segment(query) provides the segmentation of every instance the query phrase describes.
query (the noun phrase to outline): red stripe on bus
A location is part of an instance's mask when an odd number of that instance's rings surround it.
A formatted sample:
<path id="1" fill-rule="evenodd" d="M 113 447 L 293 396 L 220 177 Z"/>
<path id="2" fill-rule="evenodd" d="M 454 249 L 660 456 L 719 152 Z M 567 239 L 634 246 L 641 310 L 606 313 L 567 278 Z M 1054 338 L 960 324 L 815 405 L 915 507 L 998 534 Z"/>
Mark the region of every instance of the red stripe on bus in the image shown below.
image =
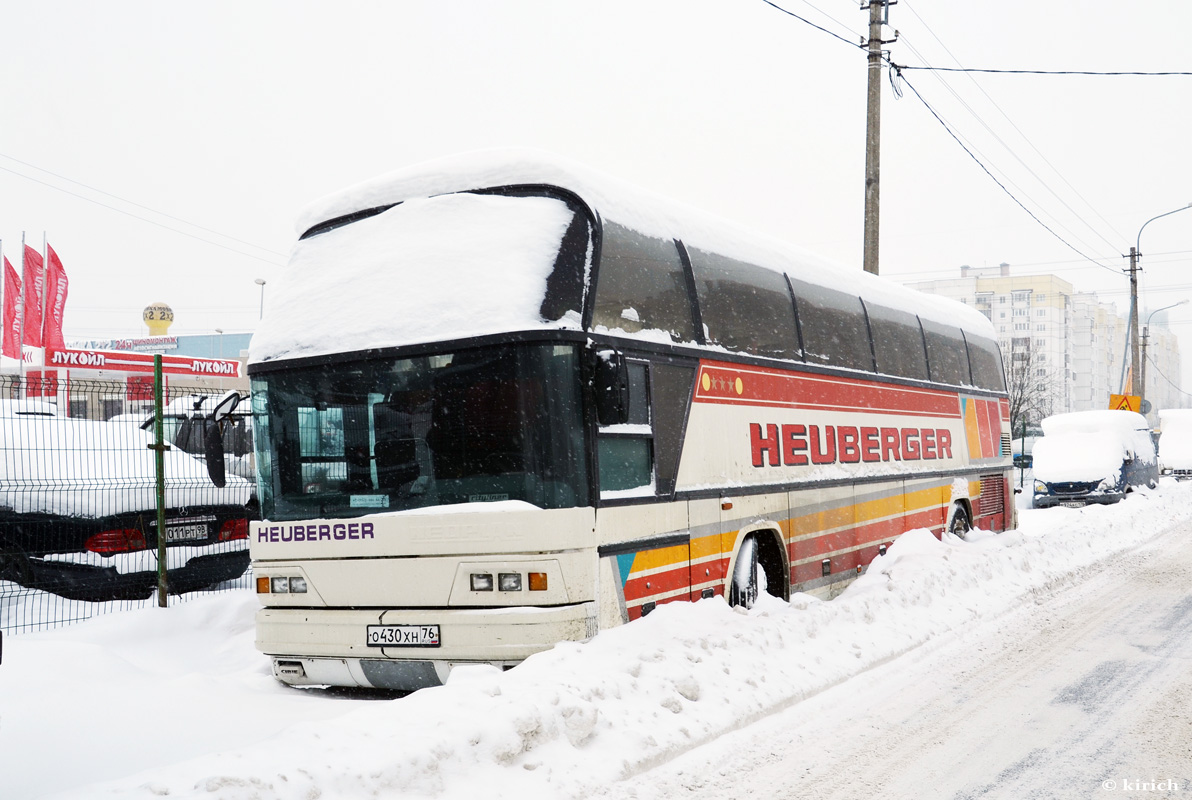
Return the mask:
<path id="1" fill-rule="evenodd" d="M 826 377 L 755 367 L 744 367 L 704 361 L 701 366 L 693 400 L 702 403 L 758 406 L 773 406 L 825 411 L 859 411 L 869 413 L 934 416 L 952 418 L 961 417 L 956 393 L 911 388 L 878 382 Z"/>
<path id="2" fill-rule="evenodd" d="M 677 590 L 688 589 L 690 585 L 689 563 L 684 560 L 666 571 L 655 573 L 641 577 L 632 577 L 625 583 L 624 592 L 626 603 L 638 602 L 656 595 L 669 593 Z"/>
<path id="3" fill-rule="evenodd" d="M 834 552 L 864 546 L 890 543 L 905 531 L 920 528 L 933 529 L 943 527 L 946 511 L 942 508 L 932 508 L 893 518 L 867 523 L 829 534 L 814 535 L 789 542 L 789 557 L 792 562 L 813 558 L 820 558 Z"/>

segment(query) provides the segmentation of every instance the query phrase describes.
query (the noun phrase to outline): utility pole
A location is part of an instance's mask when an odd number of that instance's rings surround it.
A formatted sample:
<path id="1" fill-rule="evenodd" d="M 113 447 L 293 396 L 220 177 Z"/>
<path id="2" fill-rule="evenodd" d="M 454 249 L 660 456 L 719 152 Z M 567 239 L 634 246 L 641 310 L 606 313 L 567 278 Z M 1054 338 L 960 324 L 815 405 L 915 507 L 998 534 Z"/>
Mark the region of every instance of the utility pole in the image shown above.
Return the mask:
<path id="1" fill-rule="evenodd" d="M 1137 274 L 1139 270 L 1138 265 L 1138 255 L 1137 247 L 1131 247 L 1129 256 L 1130 264 L 1131 318 L 1130 336 L 1131 356 L 1131 384 L 1130 395 L 1140 396 L 1141 392 L 1138 305 L 1138 287 Z"/>
<path id="2" fill-rule="evenodd" d="M 1145 394 L 1146 392 L 1146 357 L 1149 325 L 1143 327 L 1141 338 L 1141 366 L 1140 385 L 1141 391 L 1139 395 L 1141 399 L 1140 404 L 1146 400 Z"/>
<path id="3" fill-rule="evenodd" d="M 881 26 L 888 23 L 889 6 L 897 0 L 871 0 L 867 6 L 869 13 L 866 155 L 863 264 L 865 272 L 879 274 L 879 191 L 880 151 L 880 108 L 882 61 L 882 45 L 888 43 L 881 39 Z"/>

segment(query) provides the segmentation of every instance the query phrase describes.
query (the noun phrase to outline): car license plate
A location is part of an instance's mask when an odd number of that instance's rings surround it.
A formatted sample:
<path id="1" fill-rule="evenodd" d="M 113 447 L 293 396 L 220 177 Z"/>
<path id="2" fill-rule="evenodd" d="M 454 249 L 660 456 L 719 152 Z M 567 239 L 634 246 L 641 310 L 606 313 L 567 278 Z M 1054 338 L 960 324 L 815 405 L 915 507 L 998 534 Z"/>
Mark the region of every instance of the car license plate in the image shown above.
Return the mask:
<path id="1" fill-rule="evenodd" d="M 436 624 L 426 624 L 424 625 L 368 625 L 366 632 L 366 644 L 371 647 L 440 647 L 440 626 Z"/>
<path id="2" fill-rule="evenodd" d="M 206 524 L 190 524 L 186 525 L 167 526 L 167 542 L 190 541 L 205 540 L 208 535 L 208 528 Z"/>
<path id="3" fill-rule="evenodd" d="M 1080 501 L 1065 501 L 1060 503 L 1061 507 L 1072 508 L 1083 508 L 1085 505 L 1085 503 Z"/>

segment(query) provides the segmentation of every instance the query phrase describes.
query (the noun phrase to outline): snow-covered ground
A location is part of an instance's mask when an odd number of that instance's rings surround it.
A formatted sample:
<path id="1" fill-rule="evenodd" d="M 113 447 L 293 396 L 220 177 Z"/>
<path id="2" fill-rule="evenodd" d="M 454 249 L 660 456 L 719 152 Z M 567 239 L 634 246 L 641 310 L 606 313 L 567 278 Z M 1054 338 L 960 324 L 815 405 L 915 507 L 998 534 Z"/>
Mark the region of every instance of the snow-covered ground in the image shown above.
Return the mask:
<path id="1" fill-rule="evenodd" d="M 266 660 L 253 649 L 254 596 L 242 592 L 204 598 L 169 608 L 121 612 L 55 631 L 6 637 L 0 677 L 0 795 L 9 800 L 37 797 L 224 798 L 228 800 L 392 797 L 505 798 L 590 796 L 888 663 L 920 646 L 1002 616 L 1059 584 L 1076 581 L 1088 566 L 1135 548 L 1192 519 L 1192 485 L 1164 480 L 1158 491 L 1140 491 L 1116 506 L 1022 511 L 1019 530 L 999 535 L 977 532 L 964 541 L 917 531 L 905 535 L 838 599 L 826 603 L 799 594 L 788 604 L 769 598 L 748 613 L 730 610 L 721 599 L 661 606 L 647 618 L 601 634 L 588 644 L 563 644 L 506 673 L 484 668 L 457 670 L 447 685 L 394 700 L 341 692 L 286 689 L 271 679 Z"/>

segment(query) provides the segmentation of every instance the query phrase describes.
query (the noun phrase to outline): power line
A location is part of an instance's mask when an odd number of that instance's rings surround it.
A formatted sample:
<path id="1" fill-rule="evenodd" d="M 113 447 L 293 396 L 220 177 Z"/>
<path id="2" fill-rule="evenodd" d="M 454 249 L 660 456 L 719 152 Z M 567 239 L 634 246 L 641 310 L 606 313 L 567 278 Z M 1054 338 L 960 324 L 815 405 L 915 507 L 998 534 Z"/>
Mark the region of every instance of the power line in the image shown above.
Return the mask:
<path id="1" fill-rule="evenodd" d="M 900 72 L 896 72 L 898 78 L 906 84 L 931 114 L 973 160 L 1011 199 L 1052 236 L 1086 260 L 1102 268 L 1117 273 L 1121 271 L 1102 264 L 1085 254 L 1057 233 L 1028 208 L 1000 181 L 992 173 L 963 142 L 919 92 Z M 897 67 L 892 62 L 888 62 L 893 70 L 897 71 Z"/>
<path id="2" fill-rule="evenodd" d="M 1016 162 L 1033 178 L 1078 221 L 1083 221 L 1082 216 L 1077 212 L 1053 189 L 1048 184 L 990 125 L 948 82 L 937 76 L 940 83 L 955 99 Z M 1044 204 L 1040 203 L 1031 196 L 1025 188 L 1010 178 L 1008 172 L 1003 169 L 997 169 L 1004 181 L 1010 184 L 1043 212 Z M 1047 214 L 1054 225 L 1061 228 L 1071 237 L 1081 242 L 1081 246 L 1088 247 L 1079 234 L 1069 227 L 1054 214 Z M 903 36 L 901 40 L 915 55 L 926 63 L 926 59 L 921 55 L 907 37 Z M 1090 224 L 1088 228 L 1105 243 L 1112 247 L 1112 243 Z M 965 136 L 965 141 L 970 149 L 983 156 L 981 152 L 969 138 Z M 1029 145 L 1033 146 L 1025 136 L 1006 115 L 1004 111 L 1002 114 L 1018 132 Z M 1036 152 L 1054 172 L 1059 173 L 1035 147 Z M 992 104 L 992 98 L 988 98 Z M 1060 175 L 1062 181 L 1064 176 Z M 997 104 L 993 103 L 996 109 Z"/>
<path id="3" fill-rule="evenodd" d="M 23 173 L 9 167 L 0 165 L 1 170 L 52 189 L 162 228 L 244 256 L 279 266 L 281 262 L 250 253 L 177 228 L 87 196 Z M 106 196 L 198 229 L 263 251 L 284 259 L 284 254 L 218 232 L 136 203 L 73 180 L 4 154 L 0 153 L 0 157 L 5 158 Z"/>
<path id="4" fill-rule="evenodd" d="M 1147 360 L 1151 365 L 1153 371 L 1158 373 L 1171 387 L 1181 394 L 1192 397 L 1192 395 L 1183 390 L 1168 377 L 1159 367 L 1149 353 L 1147 356 Z"/>
<path id="5" fill-rule="evenodd" d="M 893 86 L 895 77 L 906 83 L 932 115 L 959 145 L 1004 192 L 1038 224 L 1059 241 L 1086 260 L 1104 269 L 1117 273 L 1122 271 L 1105 265 L 1088 256 L 1057 233 L 1028 208 L 998 179 L 941 117 L 914 86 L 901 73 L 903 67 L 883 56 L 891 71 L 891 82 Z M 853 43 L 817 24 L 776 4 L 770 0 L 761 0 L 766 4 L 838 40 L 858 49 L 867 50 L 863 45 Z M 936 71 L 953 71 L 962 72 L 978 70 L 921 67 Z"/>
<path id="6" fill-rule="evenodd" d="M 1046 70 L 1010 69 L 969 68 L 959 67 L 954 68 L 925 66 L 907 66 L 899 65 L 899 69 L 942 72 L 997 74 L 1016 74 L 1066 76 L 1091 76 L 1114 77 L 1129 76 L 1146 77 L 1179 76 L 1187 77 L 1192 76 L 1192 72 L 1178 71 L 1095 71 L 1061 70 L 1050 71 Z"/>
<path id="7" fill-rule="evenodd" d="M 1113 226 L 1076 188 L 1048 159 L 975 78 L 969 75 L 969 80 L 989 101 L 993 106 L 1027 144 L 1076 196 L 1120 241 L 1126 239 Z M 948 47 L 909 3 L 903 0 L 903 5 L 917 18 L 924 28 L 943 49 L 958 67 L 963 68 L 958 58 L 952 53 Z M 1090 225 L 1089 228 L 1106 243 L 1113 246 L 1097 229 Z M 1079 220 L 1080 216 L 1065 203 L 1063 203 Z M 946 86 L 947 82 L 940 78 L 940 82 Z M 925 65 L 928 61 L 920 56 Z M 1053 195 L 1060 199 L 1056 193 L 1052 190 Z"/>
<path id="8" fill-rule="evenodd" d="M 779 11 L 801 21 L 810 26 L 852 47 L 864 50 L 864 46 L 850 41 L 839 35 L 793 12 L 778 5 L 770 0 L 761 0 L 766 4 Z"/>
<path id="9" fill-rule="evenodd" d="M 802 3 L 850 33 L 857 37 L 858 41 L 864 41 L 864 37 L 858 34 L 848 25 L 837 19 L 821 9 L 814 5 L 808 0 L 801 0 Z"/>

